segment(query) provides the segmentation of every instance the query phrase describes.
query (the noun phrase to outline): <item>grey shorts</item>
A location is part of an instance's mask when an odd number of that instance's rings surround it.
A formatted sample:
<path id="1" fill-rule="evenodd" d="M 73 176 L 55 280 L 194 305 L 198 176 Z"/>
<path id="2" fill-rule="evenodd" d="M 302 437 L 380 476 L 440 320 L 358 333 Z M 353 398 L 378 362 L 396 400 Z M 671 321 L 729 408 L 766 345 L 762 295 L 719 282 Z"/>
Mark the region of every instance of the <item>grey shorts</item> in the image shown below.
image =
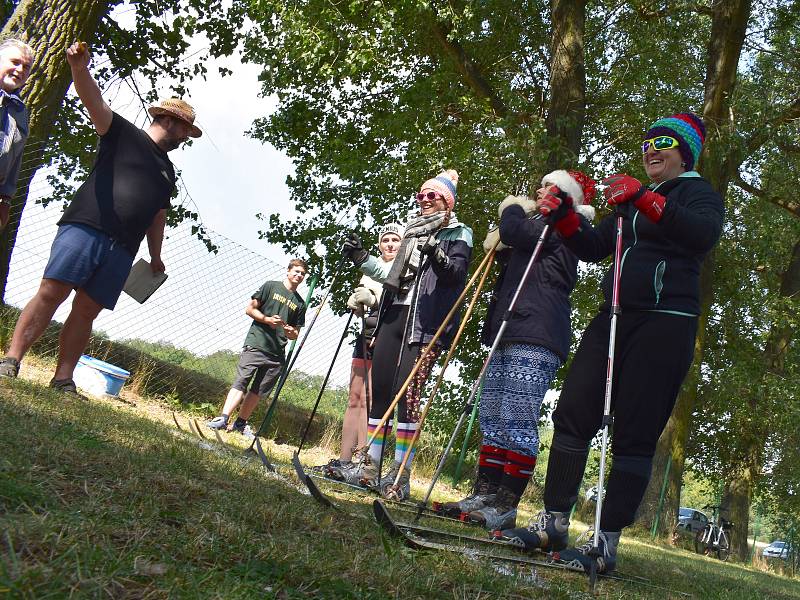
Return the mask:
<path id="1" fill-rule="evenodd" d="M 237 374 L 231 388 L 247 393 L 249 383 L 249 391 L 257 394 L 261 397 L 266 396 L 271 390 L 280 375 L 284 364 L 261 350 L 246 345 L 240 355 L 237 367 Z"/>

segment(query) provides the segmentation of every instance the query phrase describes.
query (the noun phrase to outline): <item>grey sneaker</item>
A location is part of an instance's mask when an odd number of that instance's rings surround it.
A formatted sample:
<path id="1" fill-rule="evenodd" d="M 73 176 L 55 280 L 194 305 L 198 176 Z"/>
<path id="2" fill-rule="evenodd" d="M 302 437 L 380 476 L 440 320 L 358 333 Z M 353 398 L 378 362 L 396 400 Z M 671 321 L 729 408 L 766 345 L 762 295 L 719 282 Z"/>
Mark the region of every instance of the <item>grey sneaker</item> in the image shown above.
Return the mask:
<path id="1" fill-rule="evenodd" d="M 479 477 L 476 481 L 475 486 L 471 494 L 462 500 L 434 505 L 434 510 L 454 518 L 459 518 L 462 516 L 481 509 L 493 502 L 497 491 L 497 485 L 493 485 L 483 477 Z"/>
<path id="2" fill-rule="evenodd" d="M 225 416 L 218 416 L 211 420 L 206 423 L 207 428 L 212 429 L 223 430 L 227 427 L 228 420 Z"/>
<path id="3" fill-rule="evenodd" d="M 374 479 L 375 475 L 369 470 L 365 472 L 365 467 L 370 466 L 362 463 L 356 463 L 352 462 L 348 465 L 344 465 L 340 467 L 332 467 L 329 473 L 331 478 L 353 485 L 364 486 L 361 482 L 362 477 L 371 475 Z"/>
<path id="4" fill-rule="evenodd" d="M 565 550 L 559 553 L 559 558 L 573 567 L 582 567 L 586 573 L 590 573 L 593 561 L 597 573 L 607 573 L 613 571 L 616 566 L 617 547 L 621 536 L 621 532 L 608 532 L 600 531 L 598 538 L 598 548 L 593 554 L 592 550 L 594 539 L 590 532 L 586 532 L 589 537 L 587 542 L 579 546 Z"/>
<path id="5" fill-rule="evenodd" d="M 4 357 L 0 362 L 0 378 L 15 378 L 18 376 L 21 362 L 16 359 L 8 357 Z"/>
<path id="6" fill-rule="evenodd" d="M 543 510 L 529 523 L 528 527 L 517 528 L 502 530 L 498 536 L 527 551 L 540 550 L 546 552 L 560 551 L 567 548 L 569 524 L 569 513 Z"/>
<path id="7" fill-rule="evenodd" d="M 403 467 L 399 479 L 397 477 L 401 469 L 401 463 L 395 461 L 387 474 L 382 477 L 380 481 L 380 494 L 385 498 L 392 500 L 402 501 L 406 499 L 410 496 L 410 471 L 407 467 Z M 393 482 L 398 479 L 397 485 Z"/>
<path id="8" fill-rule="evenodd" d="M 520 498 L 510 490 L 504 486 L 500 486 L 494 499 L 484 507 L 469 513 L 469 517 L 472 522 L 481 524 L 490 531 L 509 529 L 514 528 L 516 524 L 517 506 L 519 502 Z"/>

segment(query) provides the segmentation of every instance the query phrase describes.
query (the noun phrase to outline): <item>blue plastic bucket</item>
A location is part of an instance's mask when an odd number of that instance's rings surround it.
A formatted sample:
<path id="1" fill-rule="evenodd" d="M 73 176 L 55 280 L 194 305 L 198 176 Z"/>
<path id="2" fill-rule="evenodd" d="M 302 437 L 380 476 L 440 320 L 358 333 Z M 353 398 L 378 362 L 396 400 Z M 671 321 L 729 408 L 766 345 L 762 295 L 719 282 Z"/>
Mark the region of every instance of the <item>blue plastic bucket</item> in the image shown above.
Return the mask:
<path id="1" fill-rule="evenodd" d="M 80 386 L 82 381 L 88 381 L 95 384 L 90 387 L 99 389 L 94 390 L 114 397 L 118 396 L 124 384 L 130 376 L 129 372 L 114 365 L 86 355 L 82 355 L 79 360 L 75 374 L 76 383 Z"/>

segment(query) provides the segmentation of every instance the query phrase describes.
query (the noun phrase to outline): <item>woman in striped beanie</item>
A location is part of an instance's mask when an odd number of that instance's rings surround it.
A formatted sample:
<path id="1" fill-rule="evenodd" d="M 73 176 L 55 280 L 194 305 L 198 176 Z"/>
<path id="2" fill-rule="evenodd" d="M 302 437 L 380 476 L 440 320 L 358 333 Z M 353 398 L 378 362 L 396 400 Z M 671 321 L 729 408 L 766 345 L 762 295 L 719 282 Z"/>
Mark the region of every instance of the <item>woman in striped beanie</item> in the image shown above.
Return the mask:
<path id="1" fill-rule="evenodd" d="M 612 392 L 613 427 L 612 460 L 600 520 L 600 556 L 589 555 L 592 544 L 567 549 L 569 514 L 576 500 L 586 464 L 590 442 L 602 425 L 606 379 L 612 287 L 612 268 L 605 275 L 602 286 L 605 302 L 585 331 L 566 378 L 554 415 L 554 436 L 550 450 L 544 494 L 544 509 L 529 527 L 503 531 L 505 535 L 528 547 L 560 552 L 560 557 L 589 571 L 593 560 L 599 573 L 614 570 L 621 530 L 632 523 L 649 481 L 656 444 L 673 409 L 679 389 L 691 364 L 700 311 L 699 284 L 702 261 L 721 236 L 724 208 L 719 194 L 695 170 L 706 134 L 702 119 L 691 113 L 681 113 L 654 121 L 643 138 L 642 151 L 644 171 L 652 183 L 646 186 L 630 175 L 618 174 L 604 180 L 606 201 L 625 215 L 622 232 L 623 257 L 620 286 L 621 313 L 617 321 Z M 569 201 L 551 193 L 539 209 L 544 214 L 552 214 L 565 245 L 582 261 L 599 262 L 614 254 L 617 215 L 609 214 L 596 227 L 574 210 Z"/>

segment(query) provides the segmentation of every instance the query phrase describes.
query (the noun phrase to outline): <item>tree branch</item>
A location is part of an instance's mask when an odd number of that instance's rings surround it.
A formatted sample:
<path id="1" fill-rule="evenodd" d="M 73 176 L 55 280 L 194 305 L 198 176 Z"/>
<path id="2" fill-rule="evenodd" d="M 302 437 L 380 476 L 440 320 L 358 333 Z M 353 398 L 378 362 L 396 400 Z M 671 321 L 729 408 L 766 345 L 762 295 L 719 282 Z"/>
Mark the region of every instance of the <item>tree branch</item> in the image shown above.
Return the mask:
<path id="1" fill-rule="evenodd" d="M 800 217 L 800 203 L 788 200 L 768 193 L 743 180 L 740 173 L 736 172 L 733 176 L 734 183 L 743 190 L 780 208 L 785 210 L 794 216 Z"/>
<path id="2" fill-rule="evenodd" d="M 449 30 L 434 18 L 432 19 L 434 37 L 443 51 L 461 75 L 469 88 L 480 98 L 487 100 L 495 115 L 501 118 L 512 117 L 519 122 L 526 123 L 530 121 L 530 115 L 526 113 L 518 113 L 510 110 L 506 104 L 499 96 L 483 74 L 479 66 L 469 57 L 461 44 L 457 41 L 448 39 Z"/>

